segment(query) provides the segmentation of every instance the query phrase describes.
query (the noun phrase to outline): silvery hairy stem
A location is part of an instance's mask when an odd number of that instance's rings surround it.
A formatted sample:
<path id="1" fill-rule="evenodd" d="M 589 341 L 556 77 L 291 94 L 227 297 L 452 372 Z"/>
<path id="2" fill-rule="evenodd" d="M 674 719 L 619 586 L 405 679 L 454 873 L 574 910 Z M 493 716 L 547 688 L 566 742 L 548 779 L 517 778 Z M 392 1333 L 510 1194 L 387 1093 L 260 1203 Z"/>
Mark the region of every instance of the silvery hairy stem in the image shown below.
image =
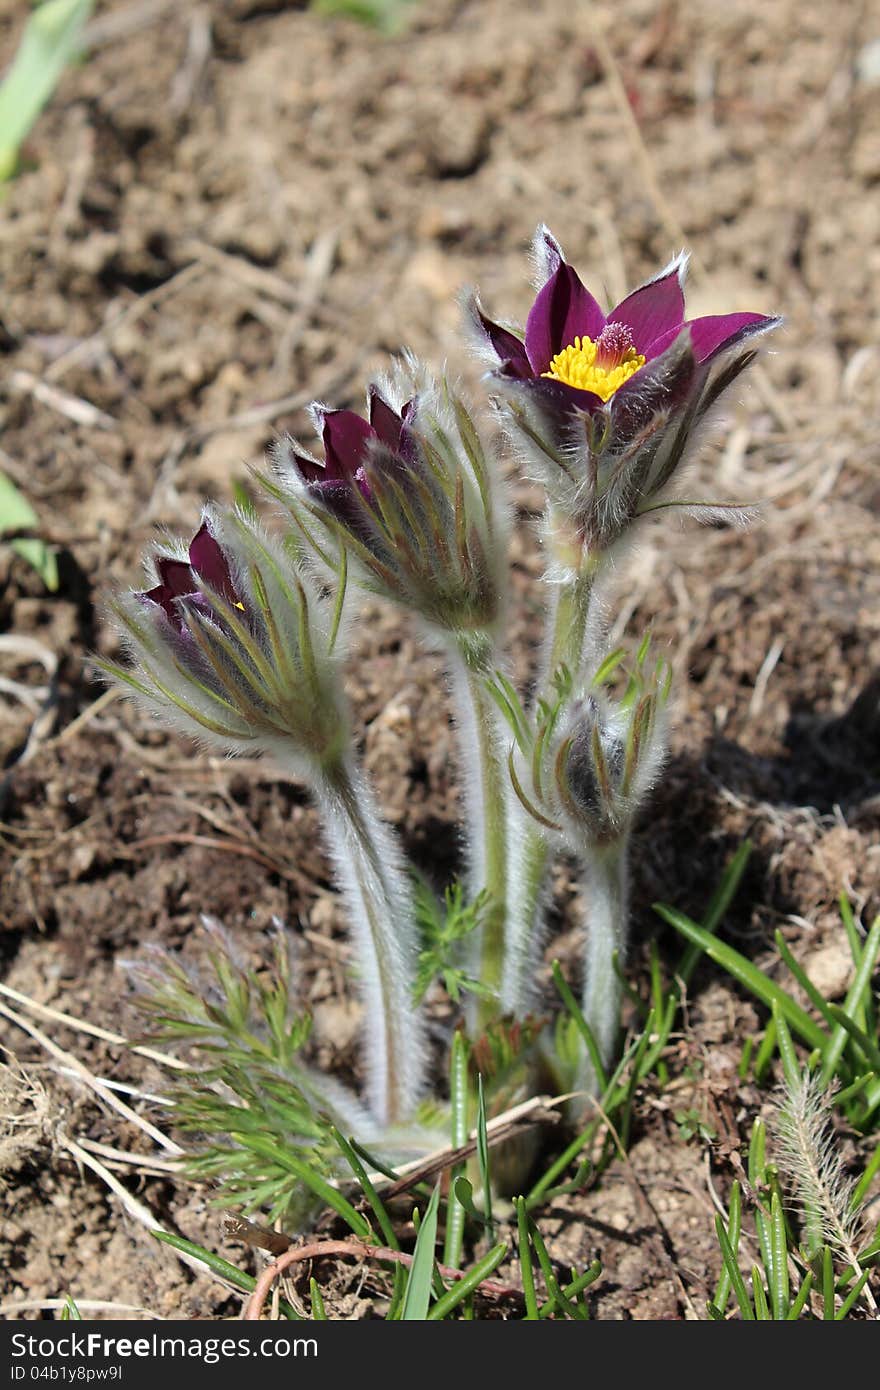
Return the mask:
<path id="1" fill-rule="evenodd" d="M 392 1125 L 411 1118 L 423 1088 L 426 1062 L 424 1023 L 412 1000 L 418 952 L 412 892 L 400 852 L 388 826 L 379 817 L 370 788 L 351 758 L 323 770 L 315 787 L 339 881 L 343 891 L 357 954 L 364 1007 L 368 1094 L 372 1111 L 383 1124 Z"/>
<path id="2" fill-rule="evenodd" d="M 480 1001 L 473 1012 L 483 1025 L 497 1016 L 497 1000 L 501 987 L 508 926 L 508 826 L 511 795 L 506 763 L 505 742 L 496 705 L 486 690 L 486 679 L 496 664 L 489 640 L 482 642 L 455 641 L 448 643 L 448 657 L 462 757 L 465 787 L 469 878 L 473 896 L 485 889 L 490 897 L 480 932 L 477 972 L 480 981 L 492 991 L 492 997 Z"/>
<path id="3" fill-rule="evenodd" d="M 501 998 L 503 1010 L 517 1017 L 524 1017 L 534 1005 L 536 968 L 542 944 L 549 890 L 548 879 L 552 849 L 545 830 L 524 812 L 523 808 L 511 799 L 510 845 L 517 847 L 511 852 L 509 897 L 510 903 Z M 550 692 L 552 676 L 563 665 L 574 671 L 583 665 L 591 603 L 598 566 L 587 557 L 577 569 L 567 571 L 565 578 L 552 587 L 552 603 L 538 684 L 538 692 Z"/>
<path id="4" fill-rule="evenodd" d="M 608 845 L 586 847 L 583 855 L 588 927 L 584 961 L 583 1015 L 594 1035 L 603 1066 L 607 1068 L 615 1057 L 621 1005 L 621 984 L 618 972 L 624 965 L 628 934 L 628 836 L 624 836 Z M 596 1093 L 597 1081 L 593 1067 L 585 1053 L 577 1081 L 587 1092 Z M 618 970 L 614 970 L 616 953 Z"/>

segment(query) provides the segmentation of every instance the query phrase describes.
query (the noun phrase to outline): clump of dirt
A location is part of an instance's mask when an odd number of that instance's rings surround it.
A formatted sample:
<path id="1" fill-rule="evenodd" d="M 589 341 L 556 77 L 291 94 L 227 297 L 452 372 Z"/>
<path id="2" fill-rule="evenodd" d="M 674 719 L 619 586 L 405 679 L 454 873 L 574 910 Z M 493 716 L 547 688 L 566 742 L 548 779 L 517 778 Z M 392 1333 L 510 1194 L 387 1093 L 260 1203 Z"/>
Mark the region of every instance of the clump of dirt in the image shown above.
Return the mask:
<path id="1" fill-rule="evenodd" d="M 444 0 L 413 8 L 409 29 L 394 39 L 293 5 L 191 0 L 153 10 L 114 0 L 98 7 L 89 48 L 33 131 L 0 224 L 3 471 L 24 491 L 59 549 L 60 590 L 50 595 L 20 557 L 0 546 L 0 630 L 39 645 L 2 650 L 0 711 L 0 950 L 8 986 L 42 1004 L 122 1033 L 136 1030 L 120 962 L 155 944 L 191 950 L 202 913 L 221 919 L 249 949 L 278 916 L 290 926 L 327 1064 L 349 1066 L 353 1031 L 344 935 L 315 816 L 305 796 L 262 764 L 203 758 L 121 702 L 104 697 L 88 657 L 118 652 L 103 606 L 114 587 L 139 584 L 139 555 L 160 526 L 192 532 L 205 495 L 228 499 L 280 433 L 309 436 L 303 406 L 314 397 L 356 407 L 367 377 L 405 343 L 437 367 L 447 358 L 477 390 L 478 370 L 459 346 L 458 290 L 476 282 L 494 315 L 523 318 L 530 303 L 525 247 L 538 221 L 549 223 L 588 282 L 614 302 L 686 240 L 695 252 L 689 314 L 748 309 L 784 313 L 787 325 L 691 474 L 690 497 L 763 504 L 751 531 L 656 518 L 621 571 L 613 599 L 623 640 L 651 629 L 678 672 L 671 761 L 633 847 L 634 983 L 652 937 L 672 969 L 680 948 L 650 909 L 659 898 L 697 916 L 743 836 L 756 851 L 723 930 L 764 969 L 776 971 L 773 928 L 840 989 L 840 890 L 866 919 L 880 907 L 877 709 L 880 633 L 877 347 L 880 87 L 861 57 L 871 37 L 861 7 L 842 8 L 833 27 L 818 0 L 720 7 L 628 0 L 610 10 L 553 0 L 513 7 L 501 0 Z M 22 1097 L 0 1249 L 5 1306 L 34 1317 L 68 1291 L 112 1317 L 125 1305 L 188 1318 L 235 1314 L 240 1303 L 164 1250 L 63 1140 L 104 1146 L 87 1150 L 166 1225 L 254 1269 L 254 1253 L 226 1239 L 208 1197 L 155 1166 L 152 1144 L 97 1105 L 35 1039 L 4 1016 L 3 1035 L 33 1089 Z M 710 1180 L 724 1193 L 762 1096 L 736 1077 L 741 1043 L 764 1025 L 752 1003 L 705 964 L 692 982 L 686 1024 L 668 1064 L 687 1106 L 710 1113 L 712 1141 L 682 1132 L 663 1093 L 639 1095 L 631 1154 L 591 1189 L 556 1200 L 542 1218 L 555 1259 L 606 1267 L 590 1298 L 594 1317 L 681 1317 L 700 1312 L 718 1274 Z M 357 624 L 348 680 L 368 771 L 415 861 L 442 885 L 458 867 L 458 771 L 444 680 L 406 621 L 374 604 Z M 510 659 L 526 681 L 539 643 L 542 605 L 535 486 L 517 476 Z M 102 1076 L 133 1086 L 155 1120 L 164 1074 L 115 1046 L 28 1012 L 27 1017 Z M 579 891 L 564 862 L 555 872 L 555 955 L 577 968 Z M 21 32 L 21 6 L 0 6 L 0 47 L 7 60 Z M 375 1316 L 379 1297 L 342 1296 L 335 1316 Z"/>

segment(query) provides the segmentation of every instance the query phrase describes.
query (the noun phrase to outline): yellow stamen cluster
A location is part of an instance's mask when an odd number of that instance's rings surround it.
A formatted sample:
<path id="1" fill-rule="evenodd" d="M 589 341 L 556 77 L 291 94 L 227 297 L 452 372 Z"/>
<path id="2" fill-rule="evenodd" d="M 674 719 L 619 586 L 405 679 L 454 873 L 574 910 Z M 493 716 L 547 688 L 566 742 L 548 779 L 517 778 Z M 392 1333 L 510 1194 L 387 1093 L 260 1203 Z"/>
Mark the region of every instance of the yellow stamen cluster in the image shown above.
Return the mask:
<path id="1" fill-rule="evenodd" d="M 616 364 L 597 362 L 598 347 L 589 336 L 576 336 L 573 343 L 554 356 L 547 371 L 541 376 L 557 380 L 578 389 L 589 391 L 606 401 L 636 372 L 645 364 L 646 358 L 630 347 Z"/>

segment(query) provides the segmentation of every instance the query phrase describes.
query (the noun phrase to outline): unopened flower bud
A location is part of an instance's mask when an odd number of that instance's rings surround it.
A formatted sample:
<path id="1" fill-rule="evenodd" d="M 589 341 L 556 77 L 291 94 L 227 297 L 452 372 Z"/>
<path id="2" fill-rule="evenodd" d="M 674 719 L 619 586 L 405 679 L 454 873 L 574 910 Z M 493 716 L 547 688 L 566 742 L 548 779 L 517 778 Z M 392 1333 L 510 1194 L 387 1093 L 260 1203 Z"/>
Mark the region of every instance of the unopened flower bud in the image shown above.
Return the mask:
<path id="1" fill-rule="evenodd" d="M 403 369 L 383 388 L 369 387 L 367 420 L 348 410 L 333 411 L 316 403 L 311 414 L 325 449 L 323 462 L 289 443 L 276 460 L 284 497 L 308 539 L 313 552 L 326 559 L 326 532 L 333 532 L 354 562 L 353 571 L 360 584 L 419 614 L 433 629 L 456 634 L 491 630 L 497 623 L 503 599 L 507 517 L 489 469 L 481 433 L 460 395 L 445 381 L 436 382 L 409 362 L 409 375 Z M 314 534 L 316 523 L 324 540 Z"/>
<path id="2" fill-rule="evenodd" d="M 160 552 L 153 557 L 156 584 L 118 599 L 113 607 L 132 660 L 130 670 L 109 666 L 110 673 L 140 695 L 155 710 L 185 732 L 231 751 L 283 752 L 311 767 L 332 767 L 347 740 L 347 725 L 332 647 L 332 614 L 312 584 L 297 571 L 282 547 L 263 532 L 251 518 L 237 513 L 211 510 L 186 550 Z"/>

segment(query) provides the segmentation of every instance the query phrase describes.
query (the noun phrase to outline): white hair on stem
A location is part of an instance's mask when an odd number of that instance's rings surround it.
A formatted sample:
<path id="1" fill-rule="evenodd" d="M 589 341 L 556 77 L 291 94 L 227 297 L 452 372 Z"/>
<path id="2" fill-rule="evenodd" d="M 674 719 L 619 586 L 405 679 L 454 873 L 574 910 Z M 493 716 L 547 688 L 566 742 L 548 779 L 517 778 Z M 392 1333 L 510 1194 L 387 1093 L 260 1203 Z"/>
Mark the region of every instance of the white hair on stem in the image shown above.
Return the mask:
<path id="1" fill-rule="evenodd" d="M 373 1115 L 382 1126 L 400 1124 L 412 1117 L 425 1083 L 426 1055 L 424 1022 L 412 999 L 419 952 L 411 887 L 399 848 L 389 827 L 380 819 L 368 783 L 350 759 L 343 766 L 321 779 L 316 790 L 326 829 L 327 841 L 344 897 L 358 965 L 363 1002 L 368 1101 Z"/>

